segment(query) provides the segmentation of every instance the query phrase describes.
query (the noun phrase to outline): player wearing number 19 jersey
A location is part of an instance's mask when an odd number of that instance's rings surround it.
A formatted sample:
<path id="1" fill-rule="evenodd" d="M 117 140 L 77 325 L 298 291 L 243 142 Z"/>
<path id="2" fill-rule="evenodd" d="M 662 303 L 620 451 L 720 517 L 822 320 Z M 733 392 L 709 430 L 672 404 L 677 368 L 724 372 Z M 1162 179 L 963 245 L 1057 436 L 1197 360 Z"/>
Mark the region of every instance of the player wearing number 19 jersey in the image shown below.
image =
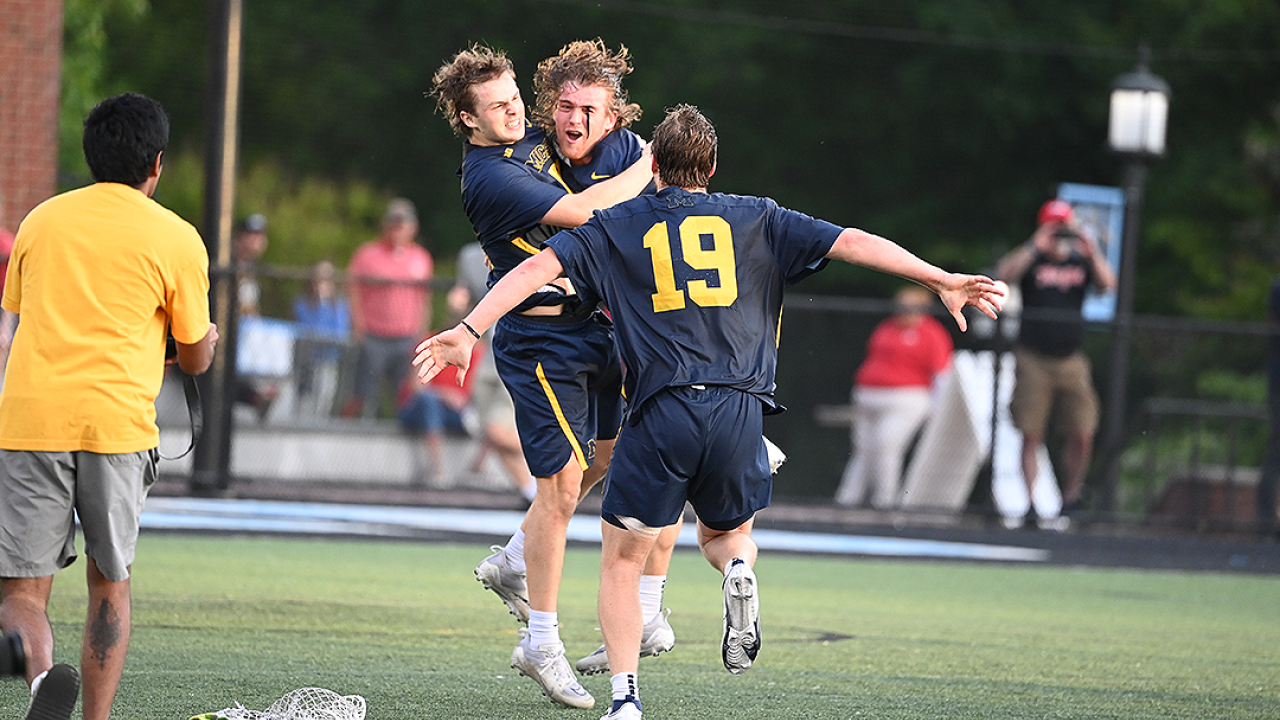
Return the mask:
<path id="1" fill-rule="evenodd" d="M 770 474 L 760 436 L 761 415 L 776 408 L 773 398 L 777 353 L 775 342 L 784 287 L 822 265 L 842 228 L 781 207 L 770 199 L 700 192 L 670 187 L 601 211 L 584 226 L 557 235 L 548 242 L 574 285 L 603 296 L 611 309 L 625 367 L 639 370 L 626 376 L 629 417 L 615 452 L 612 474 L 627 481 L 607 484 L 604 512 L 636 518 L 652 528 L 673 524 L 682 512 L 684 497 L 678 494 L 653 503 L 665 494 L 648 482 L 664 485 L 667 473 L 654 473 L 666 462 L 688 467 L 687 454 L 666 451 L 677 437 L 699 438 L 707 429 L 681 426 L 679 413 L 657 425 L 640 419 L 651 411 L 664 412 L 658 396 L 674 390 L 686 396 L 713 396 L 742 405 L 745 416 L 733 434 L 742 438 L 705 467 L 737 467 L 739 487 L 711 494 L 698 490 L 697 471 L 690 473 L 690 499 L 704 524 L 734 527 L 769 503 Z M 662 436 L 654 444 L 633 442 L 627 433 L 642 432 L 649 426 Z"/>

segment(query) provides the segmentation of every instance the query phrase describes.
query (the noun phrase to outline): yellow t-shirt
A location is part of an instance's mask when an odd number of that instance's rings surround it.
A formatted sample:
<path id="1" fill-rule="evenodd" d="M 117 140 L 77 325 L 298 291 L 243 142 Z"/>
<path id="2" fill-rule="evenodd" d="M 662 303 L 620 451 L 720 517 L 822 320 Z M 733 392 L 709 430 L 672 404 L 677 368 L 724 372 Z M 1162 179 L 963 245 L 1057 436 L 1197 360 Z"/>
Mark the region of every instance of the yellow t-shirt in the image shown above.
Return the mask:
<path id="1" fill-rule="evenodd" d="M 173 337 L 185 344 L 197 343 L 210 330 L 208 253 L 194 227 L 135 188 L 116 183 L 99 183 L 53 197 L 33 209 L 19 226 L 4 288 L 2 308 L 20 315 L 0 396 L 0 448 L 12 450 L 126 453 L 158 447 L 154 404 L 162 383 L 166 327 L 171 324 Z"/>

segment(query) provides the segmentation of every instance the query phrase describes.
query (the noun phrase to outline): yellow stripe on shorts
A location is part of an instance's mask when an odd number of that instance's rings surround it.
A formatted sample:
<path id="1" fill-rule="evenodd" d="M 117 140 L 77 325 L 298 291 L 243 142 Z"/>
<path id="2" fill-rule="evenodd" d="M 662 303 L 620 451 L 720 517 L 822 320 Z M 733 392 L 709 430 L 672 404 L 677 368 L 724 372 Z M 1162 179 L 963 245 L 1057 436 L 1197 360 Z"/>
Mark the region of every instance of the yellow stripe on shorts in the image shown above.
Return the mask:
<path id="1" fill-rule="evenodd" d="M 536 374 L 547 398 L 556 416 L 562 431 L 569 441 L 574 455 L 583 471 L 588 469 L 589 465 L 573 431 L 569 426 L 557 399 L 545 376 L 542 364 L 538 363 L 536 370 Z"/>

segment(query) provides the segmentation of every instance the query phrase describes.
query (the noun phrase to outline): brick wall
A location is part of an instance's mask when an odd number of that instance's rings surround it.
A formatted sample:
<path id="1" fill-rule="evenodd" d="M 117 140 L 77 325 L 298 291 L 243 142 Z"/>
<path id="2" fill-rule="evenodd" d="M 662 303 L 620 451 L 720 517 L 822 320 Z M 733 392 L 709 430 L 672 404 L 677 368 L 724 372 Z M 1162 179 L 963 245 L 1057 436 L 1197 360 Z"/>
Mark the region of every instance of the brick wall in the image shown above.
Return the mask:
<path id="1" fill-rule="evenodd" d="M 56 192 L 57 152 L 57 126 L 62 46 L 63 0 L 0 0 L 0 223 L 14 232 L 27 211 Z"/>

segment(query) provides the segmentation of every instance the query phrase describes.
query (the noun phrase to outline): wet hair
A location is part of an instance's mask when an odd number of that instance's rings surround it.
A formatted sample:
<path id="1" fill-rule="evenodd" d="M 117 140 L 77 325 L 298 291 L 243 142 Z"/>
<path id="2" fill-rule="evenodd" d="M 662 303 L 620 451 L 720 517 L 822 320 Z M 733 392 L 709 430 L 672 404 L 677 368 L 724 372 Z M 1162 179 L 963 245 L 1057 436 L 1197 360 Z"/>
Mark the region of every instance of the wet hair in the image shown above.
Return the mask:
<path id="1" fill-rule="evenodd" d="M 92 109 L 84 121 L 82 144 L 84 155 L 94 182 L 120 183 L 134 187 L 141 186 L 149 177 L 158 156 L 167 148 L 170 126 L 168 116 L 160 104 L 152 99 L 136 93 L 124 93 L 104 100 Z"/>
<path id="2" fill-rule="evenodd" d="M 682 104 L 669 109 L 665 118 L 653 131 L 651 142 L 651 150 L 658 167 L 659 178 L 668 186 L 687 188 L 706 188 L 716 165 L 718 143 L 717 134 L 712 124 L 695 106 Z"/>
<path id="3" fill-rule="evenodd" d="M 433 88 L 427 96 L 436 98 L 436 108 L 449 122 L 455 134 L 465 138 L 470 136 L 474 129 L 466 125 L 459 116 L 463 112 L 477 114 L 474 86 L 489 81 L 506 73 L 516 77 L 513 65 L 505 53 L 478 44 L 457 53 L 453 58 L 438 69 L 433 76 Z"/>
<path id="4" fill-rule="evenodd" d="M 556 55 L 546 59 L 538 65 L 533 81 L 536 98 L 530 117 L 549 134 L 554 133 L 554 115 L 565 85 L 571 83 L 580 87 L 601 86 L 611 91 L 613 110 L 619 115 L 615 129 L 625 127 L 641 118 L 640 105 L 630 102 L 622 79 L 633 71 L 629 50 L 622 44 L 616 53 L 610 52 L 601 38 L 590 41 L 574 41 L 563 47 Z"/>

